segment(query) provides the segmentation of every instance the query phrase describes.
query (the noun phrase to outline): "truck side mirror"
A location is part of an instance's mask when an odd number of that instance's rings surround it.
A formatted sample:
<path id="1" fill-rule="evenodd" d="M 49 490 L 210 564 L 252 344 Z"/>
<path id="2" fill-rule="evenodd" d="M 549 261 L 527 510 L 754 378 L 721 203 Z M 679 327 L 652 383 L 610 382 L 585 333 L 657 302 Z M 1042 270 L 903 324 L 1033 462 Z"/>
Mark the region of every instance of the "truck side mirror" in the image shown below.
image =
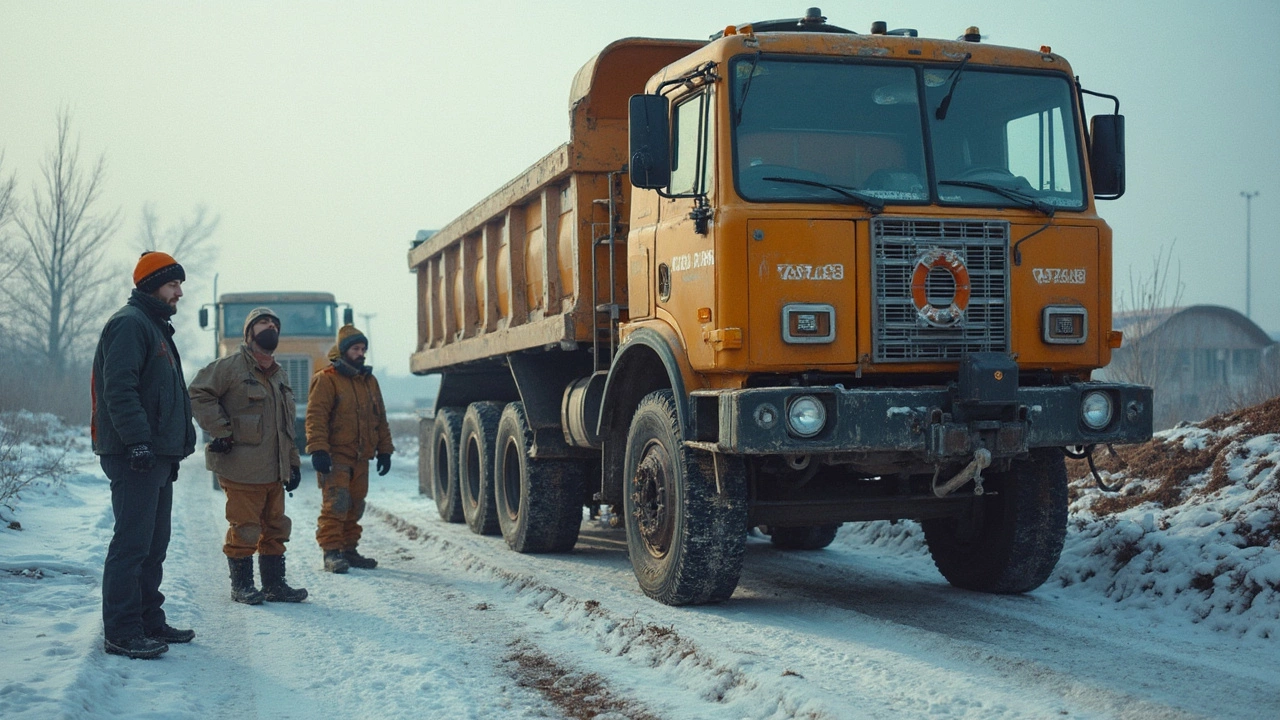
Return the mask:
<path id="1" fill-rule="evenodd" d="M 670 184 L 671 171 L 670 150 L 669 100 L 663 95 L 637 94 L 629 99 L 629 161 L 628 165 L 630 181 L 633 187 L 645 189 L 662 189 Z"/>
<path id="2" fill-rule="evenodd" d="M 204 307 L 199 309 L 199 324 L 202 329 L 207 329 L 209 318 L 208 308 Z"/>
<path id="3" fill-rule="evenodd" d="M 354 312 L 352 307 L 346 307 L 343 312 L 343 325 L 352 325 L 354 318 Z"/>
<path id="4" fill-rule="evenodd" d="M 1091 118 L 1090 127 L 1091 144 L 1090 149 L 1090 164 L 1095 196 L 1100 199 L 1116 199 L 1124 194 L 1125 184 L 1124 115 L 1098 115 Z"/>

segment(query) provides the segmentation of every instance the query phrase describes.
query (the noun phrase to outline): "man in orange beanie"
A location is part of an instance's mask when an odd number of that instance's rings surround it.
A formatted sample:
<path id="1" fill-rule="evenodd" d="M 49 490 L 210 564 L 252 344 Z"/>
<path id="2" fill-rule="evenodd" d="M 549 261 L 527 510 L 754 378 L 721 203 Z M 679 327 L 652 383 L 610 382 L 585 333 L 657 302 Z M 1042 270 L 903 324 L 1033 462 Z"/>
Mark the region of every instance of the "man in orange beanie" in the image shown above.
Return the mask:
<path id="1" fill-rule="evenodd" d="M 170 321 L 182 296 L 185 271 L 169 254 L 148 251 L 139 259 L 133 274 L 135 288 L 125 306 L 114 314 L 104 326 L 95 353 L 91 377 L 92 395 L 91 431 L 94 450 L 110 483 L 115 529 L 104 564 L 102 583 L 105 652 L 135 658 L 154 658 L 167 651 L 169 643 L 189 643 L 196 633 L 170 627 L 162 607 L 165 597 L 159 590 L 171 529 L 172 484 L 177 478 L 180 461 L 194 452 L 196 437 L 180 357 L 173 339 L 174 329 Z"/>
<path id="2" fill-rule="evenodd" d="M 393 448 L 383 400 L 378 382 L 365 362 L 368 339 L 351 324 L 339 329 L 338 341 L 329 353 L 331 365 L 315 373 L 310 382 L 306 420 L 307 447 L 323 493 L 316 538 L 323 552 L 324 570 L 335 573 L 346 573 L 350 567 L 370 569 L 376 567 L 377 561 L 356 551 L 362 532 L 359 522 L 364 510 L 369 478 L 369 460 L 376 457 L 378 475 L 384 475 L 390 470 Z"/>

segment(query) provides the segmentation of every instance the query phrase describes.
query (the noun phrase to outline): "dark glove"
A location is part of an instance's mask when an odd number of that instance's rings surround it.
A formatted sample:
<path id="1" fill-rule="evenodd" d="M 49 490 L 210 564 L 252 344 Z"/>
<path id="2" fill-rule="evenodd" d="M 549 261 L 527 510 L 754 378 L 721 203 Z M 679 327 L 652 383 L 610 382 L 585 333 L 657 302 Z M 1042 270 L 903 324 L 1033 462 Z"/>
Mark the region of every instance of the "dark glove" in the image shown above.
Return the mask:
<path id="1" fill-rule="evenodd" d="M 177 481 L 179 471 L 180 464 L 175 462 L 176 463 L 171 463 L 171 471 L 169 479 L 170 484 Z"/>
<path id="2" fill-rule="evenodd" d="M 290 477 L 288 481 L 285 485 L 285 490 L 288 492 L 292 492 L 299 486 L 301 479 L 301 472 L 299 467 L 293 465 L 290 472 Z"/>
<path id="3" fill-rule="evenodd" d="M 332 459 L 329 452 L 325 451 L 317 451 L 311 454 L 311 462 L 315 470 L 322 474 L 329 474 L 332 470 Z"/>
<path id="4" fill-rule="evenodd" d="M 208 451 L 218 454 L 222 454 L 229 453 L 234 446 L 234 442 L 231 436 L 214 438 L 208 445 Z"/>
<path id="5" fill-rule="evenodd" d="M 387 474 L 391 467 L 391 455 L 387 453 L 381 453 L 376 456 L 376 467 L 378 476 L 383 476 Z"/>
<path id="6" fill-rule="evenodd" d="M 130 466 L 136 472 L 144 473 L 149 471 L 154 468 L 156 459 L 150 443 L 140 443 L 127 447 L 127 455 Z"/>

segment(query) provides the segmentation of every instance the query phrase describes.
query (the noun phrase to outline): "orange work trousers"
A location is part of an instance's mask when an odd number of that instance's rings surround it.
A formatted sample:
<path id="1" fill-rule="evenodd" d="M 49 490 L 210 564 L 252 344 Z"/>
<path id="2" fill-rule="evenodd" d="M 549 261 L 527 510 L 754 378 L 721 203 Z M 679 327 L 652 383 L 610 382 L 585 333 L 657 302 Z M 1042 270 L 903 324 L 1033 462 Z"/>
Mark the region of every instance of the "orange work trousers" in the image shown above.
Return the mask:
<path id="1" fill-rule="evenodd" d="M 284 513 L 284 489 L 281 483 L 250 484 L 234 482 L 219 476 L 219 482 L 226 495 L 226 518 L 229 524 L 223 548 L 224 554 L 231 559 L 252 556 L 255 552 L 261 555 L 283 555 L 291 532 L 291 520 Z"/>
<path id="2" fill-rule="evenodd" d="M 322 492 L 322 503 L 317 525 L 316 540 L 323 550 L 350 550 L 356 548 L 362 533 L 362 528 L 359 522 L 364 512 L 369 480 L 369 461 L 363 460 L 348 464 L 335 460 L 332 470 L 329 474 L 317 473 L 319 486 Z"/>

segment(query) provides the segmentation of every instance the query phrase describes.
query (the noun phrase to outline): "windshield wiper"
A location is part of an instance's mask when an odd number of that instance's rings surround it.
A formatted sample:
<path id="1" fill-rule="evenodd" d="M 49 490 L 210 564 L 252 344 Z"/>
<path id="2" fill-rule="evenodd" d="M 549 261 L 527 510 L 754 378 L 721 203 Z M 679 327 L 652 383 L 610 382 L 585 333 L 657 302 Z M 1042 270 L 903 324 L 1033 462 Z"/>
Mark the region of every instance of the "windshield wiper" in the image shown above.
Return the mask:
<path id="1" fill-rule="evenodd" d="M 749 92 L 754 75 L 757 68 L 761 53 L 757 51 L 752 60 L 751 69 L 746 80 L 736 109 L 734 113 L 734 125 L 737 126 L 741 124 L 741 118 L 746 99 Z"/>
<path id="2" fill-rule="evenodd" d="M 865 206 L 873 214 L 878 214 L 884 210 L 884 203 L 881 199 L 833 184 L 816 181 L 795 178 L 777 177 L 763 177 L 761 180 L 797 184 L 822 188 L 834 191 Z"/>
<path id="3" fill-rule="evenodd" d="M 964 57 L 957 68 L 953 71 L 949 79 L 950 86 L 946 95 L 940 103 L 935 112 L 936 119 L 940 121 L 945 119 L 954 91 L 957 85 L 962 71 L 971 57 L 971 53 L 965 53 Z"/>
<path id="4" fill-rule="evenodd" d="M 959 180 L 939 180 L 938 185 L 966 187 L 984 190 L 1000 195 L 1015 202 L 1024 207 L 1032 209 L 1052 218 L 1055 212 L 1054 206 L 1015 190 L 984 182 Z"/>

